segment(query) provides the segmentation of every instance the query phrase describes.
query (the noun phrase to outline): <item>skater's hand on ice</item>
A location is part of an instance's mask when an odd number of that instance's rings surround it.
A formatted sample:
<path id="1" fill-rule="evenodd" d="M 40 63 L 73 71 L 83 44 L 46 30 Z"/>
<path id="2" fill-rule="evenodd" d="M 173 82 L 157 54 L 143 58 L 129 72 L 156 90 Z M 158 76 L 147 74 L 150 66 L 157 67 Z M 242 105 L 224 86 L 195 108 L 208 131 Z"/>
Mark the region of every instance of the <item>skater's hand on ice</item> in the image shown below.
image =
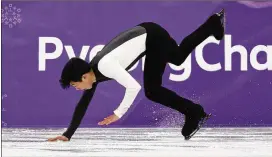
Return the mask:
<path id="1" fill-rule="evenodd" d="M 107 118 L 103 118 L 105 119 L 97 124 L 99 125 L 107 125 L 112 123 L 118 120 L 120 118 L 114 114 L 110 116 L 108 116 Z"/>
<path id="2" fill-rule="evenodd" d="M 64 136 L 58 136 L 54 138 L 49 138 L 47 141 L 53 142 L 58 140 L 63 141 L 68 141 L 70 140 L 66 137 Z"/>

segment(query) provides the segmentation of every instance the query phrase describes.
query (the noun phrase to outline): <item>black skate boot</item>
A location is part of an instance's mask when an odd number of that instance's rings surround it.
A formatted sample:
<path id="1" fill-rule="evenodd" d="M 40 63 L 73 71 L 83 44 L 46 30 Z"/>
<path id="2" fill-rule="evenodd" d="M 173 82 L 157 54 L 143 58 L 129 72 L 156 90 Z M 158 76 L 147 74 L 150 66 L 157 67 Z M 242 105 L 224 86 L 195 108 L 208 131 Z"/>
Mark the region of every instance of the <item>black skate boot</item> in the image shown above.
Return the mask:
<path id="1" fill-rule="evenodd" d="M 189 140 L 202 126 L 206 121 L 210 118 L 211 114 L 208 114 L 204 112 L 202 106 L 200 110 L 196 115 L 186 115 L 185 117 L 185 121 L 184 125 L 182 129 L 182 134 L 185 138 L 185 140 Z"/>
<path id="2" fill-rule="evenodd" d="M 222 40 L 224 36 L 225 32 L 225 12 L 223 8 L 220 12 L 216 13 L 209 17 L 207 21 L 205 22 L 210 26 L 208 26 L 210 29 L 212 35 L 218 40 Z"/>

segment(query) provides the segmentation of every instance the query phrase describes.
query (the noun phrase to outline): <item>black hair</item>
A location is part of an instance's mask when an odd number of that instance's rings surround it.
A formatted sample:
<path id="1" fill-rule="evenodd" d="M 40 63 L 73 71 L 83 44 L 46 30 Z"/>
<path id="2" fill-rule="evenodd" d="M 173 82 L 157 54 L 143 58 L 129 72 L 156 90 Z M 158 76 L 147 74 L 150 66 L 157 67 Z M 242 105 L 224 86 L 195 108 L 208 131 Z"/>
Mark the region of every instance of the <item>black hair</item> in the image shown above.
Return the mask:
<path id="1" fill-rule="evenodd" d="M 65 89 L 69 88 L 70 87 L 70 83 L 71 81 L 76 82 L 81 82 L 82 80 L 82 75 L 89 72 L 91 69 L 89 63 L 80 58 L 76 57 L 75 57 L 73 58 L 72 58 L 67 62 L 62 71 L 61 77 L 59 81 L 62 88 Z"/>

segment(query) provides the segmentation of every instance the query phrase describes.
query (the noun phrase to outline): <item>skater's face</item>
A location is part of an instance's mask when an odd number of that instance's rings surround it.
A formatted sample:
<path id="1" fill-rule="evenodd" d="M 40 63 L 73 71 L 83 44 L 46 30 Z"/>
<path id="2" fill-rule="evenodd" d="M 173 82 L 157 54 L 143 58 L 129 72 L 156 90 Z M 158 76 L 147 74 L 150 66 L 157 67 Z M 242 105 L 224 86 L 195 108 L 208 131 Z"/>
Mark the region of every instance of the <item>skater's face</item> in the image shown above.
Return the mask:
<path id="1" fill-rule="evenodd" d="M 70 84 L 71 86 L 75 87 L 76 90 L 84 90 L 91 89 L 94 82 L 92 75 L 93 74 L 87 73 L 82 76 L 82 81 L 78 82 L 73 82 L 73 80 Z"/>

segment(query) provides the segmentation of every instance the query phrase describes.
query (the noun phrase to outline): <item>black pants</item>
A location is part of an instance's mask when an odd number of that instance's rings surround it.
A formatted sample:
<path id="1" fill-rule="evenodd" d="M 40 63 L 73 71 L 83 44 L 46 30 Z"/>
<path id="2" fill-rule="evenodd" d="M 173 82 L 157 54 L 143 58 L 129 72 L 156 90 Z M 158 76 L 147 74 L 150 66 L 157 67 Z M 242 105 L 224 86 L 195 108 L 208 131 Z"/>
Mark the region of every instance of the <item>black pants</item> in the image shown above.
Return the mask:
<path id="1" fill-rule="evenodd" d="M 195 103 L 190 100 L 183 98 L 176 93 L 162 86 L 162 77 L 167 63 L 171 63 L 175 65 L 179 65 L 183 63 L 191 52 L 195 49 L 195 47 L 205 40 L 211 34 L 208 28 L 205 23 L 198 28 L 192 33 L 183 39 L 179 47 L 173 38 L 172 39 L 166 30 L 160 26 L 154 23 L 144 23 L 139 24 L 147 29 L 146 56 L 144 70 L 144 85 L 145 93 L 146 97 L 155 102 L 166 106 L 176 110 L 186 115 L 194 115 L 204 111 L 201 105 Z"/>

